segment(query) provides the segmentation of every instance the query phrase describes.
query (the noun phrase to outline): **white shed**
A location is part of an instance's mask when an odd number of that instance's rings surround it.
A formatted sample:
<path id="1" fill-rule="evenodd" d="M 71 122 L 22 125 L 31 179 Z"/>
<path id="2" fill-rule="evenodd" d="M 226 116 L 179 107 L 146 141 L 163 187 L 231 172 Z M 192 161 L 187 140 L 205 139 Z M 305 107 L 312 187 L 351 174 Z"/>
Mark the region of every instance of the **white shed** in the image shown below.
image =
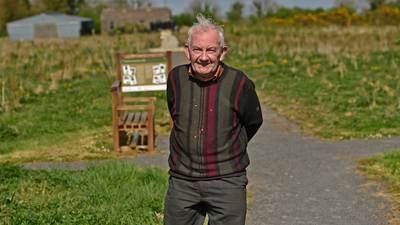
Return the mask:
<path id="1" fill-rule="evenodd" d="M 38 38 L 61 38 L 80 37 L 81 35 L 90 34 L 93 28 L 93 22 L 91 19 L 82 17 L 68 15 L 57 13 L 43 13 L 38 15 L 7 23 L 7 30 L 10 40 L 32 40 Z"/>

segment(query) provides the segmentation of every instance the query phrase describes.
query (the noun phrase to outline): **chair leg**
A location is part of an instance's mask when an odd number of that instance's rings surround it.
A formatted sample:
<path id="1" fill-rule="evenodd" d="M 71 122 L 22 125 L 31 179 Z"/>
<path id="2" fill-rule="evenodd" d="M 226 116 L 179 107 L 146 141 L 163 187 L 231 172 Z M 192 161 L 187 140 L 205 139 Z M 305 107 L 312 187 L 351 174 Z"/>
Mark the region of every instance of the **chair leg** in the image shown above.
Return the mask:
<path id="1" fill-rule="evenodd" d="M 117 129 L 113 129 L 113 147 L 115 152 L 121 152 L 120 147 L 120 137 L 119 130 Z"/>
<path id="2" fill-rule="evenodd" d="M 148 151 L 151 152 L 154 150 L 154 118 L 152 114 L 151 116 L 149 116 L 148 126 L 147 130 L 148 129 L 147 141 Z"/>

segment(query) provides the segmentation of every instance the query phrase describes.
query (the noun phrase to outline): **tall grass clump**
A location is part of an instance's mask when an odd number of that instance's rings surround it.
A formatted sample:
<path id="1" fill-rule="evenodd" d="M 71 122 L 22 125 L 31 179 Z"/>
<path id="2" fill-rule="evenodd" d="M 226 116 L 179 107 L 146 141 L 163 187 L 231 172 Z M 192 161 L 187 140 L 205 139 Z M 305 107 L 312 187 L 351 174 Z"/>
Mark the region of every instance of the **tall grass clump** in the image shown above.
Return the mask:
<path id="1" fill-rule="evenodd" d="M 94 165 L 87 170 L 79 171 L 47 170 L 31 171 L 9 164 L 0 164 L 0 224 L 150 224 L 162 224 L 163 199 L 165 194 L 167 181 L 167 172 L 155 169 L 139 169 L 126 163 L 116 162 L 112 162 L 101 165 Z"/>

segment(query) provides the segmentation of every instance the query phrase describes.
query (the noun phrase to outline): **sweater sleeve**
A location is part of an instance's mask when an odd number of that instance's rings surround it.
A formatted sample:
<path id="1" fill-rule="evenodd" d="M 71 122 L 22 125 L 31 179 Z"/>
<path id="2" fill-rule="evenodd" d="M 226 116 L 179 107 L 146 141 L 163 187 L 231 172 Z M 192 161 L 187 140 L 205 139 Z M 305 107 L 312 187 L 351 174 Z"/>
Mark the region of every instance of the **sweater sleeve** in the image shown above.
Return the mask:
<path id="1" fill-rule="evenodd" d="M 166 95 L 167 93 L 167 103 L 170 115 L 172 119 L 174 119 L 173 116 L 175 108 L 175 102 L 174 104 L 175 98 L 175 90 L 173 80 L 173 74 L 171 70 L 168 75 L 167 86 Z"/>
<path id="2" fill-rule="evenodd" d="M 239 102 L 239 116 L 245 128 L 248 138 L 248 142 L 254 136 L 262 124 L 263 121 L 261 108 L 259 100 L 255 90 L 255 85 L 251 80 L 247 79 L 245 83 L 243 88 L 243 92 L 240 97 Z"/>

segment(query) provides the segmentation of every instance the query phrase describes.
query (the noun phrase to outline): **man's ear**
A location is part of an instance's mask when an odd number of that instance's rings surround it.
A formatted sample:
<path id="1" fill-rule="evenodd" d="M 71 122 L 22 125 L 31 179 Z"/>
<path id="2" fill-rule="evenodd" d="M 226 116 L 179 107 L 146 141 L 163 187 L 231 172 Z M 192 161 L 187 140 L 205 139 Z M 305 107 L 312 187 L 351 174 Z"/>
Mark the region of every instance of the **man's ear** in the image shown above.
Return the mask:
<path id="1" fill-rule="evenodd" d="M 189 62 L 190 60 L 190 58 L 189 47 L 187 43 L 184 47 L 184 52 L 186 57 Z"/>
<path id="2" fill-rule="evenodd" d="M 225 56 L 228 51 L 228 47 L 226 46 L 222 47 L 222 48 L 219 59 L 221 61 L 223 61 Z"/>

